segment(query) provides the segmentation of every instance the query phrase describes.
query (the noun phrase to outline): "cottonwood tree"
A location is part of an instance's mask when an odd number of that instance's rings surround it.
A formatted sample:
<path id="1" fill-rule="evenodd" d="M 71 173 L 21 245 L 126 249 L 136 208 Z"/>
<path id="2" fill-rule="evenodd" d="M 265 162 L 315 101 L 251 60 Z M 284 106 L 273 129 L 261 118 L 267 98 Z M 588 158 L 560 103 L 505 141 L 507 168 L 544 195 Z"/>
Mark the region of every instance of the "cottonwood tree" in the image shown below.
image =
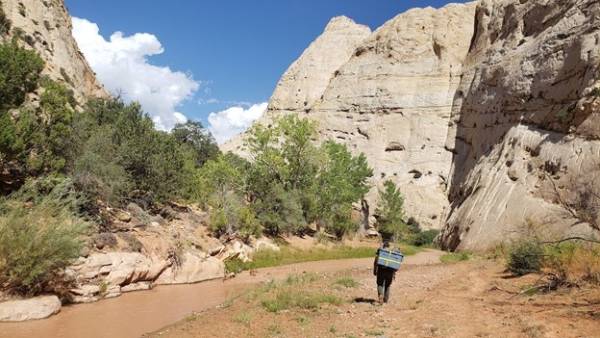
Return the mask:
<path id="1" fill-rule="evenodd" d="M 383 190 L 379 190 L 380 203 L 376 211 L 378 222 L 378 229 L 384 238 L 391 239 L 396 239 L 407 231 L 408 227 L 404 220 L 404 199 L 400 191 L 394 182 L 388 180 L 383 183 Z"/>

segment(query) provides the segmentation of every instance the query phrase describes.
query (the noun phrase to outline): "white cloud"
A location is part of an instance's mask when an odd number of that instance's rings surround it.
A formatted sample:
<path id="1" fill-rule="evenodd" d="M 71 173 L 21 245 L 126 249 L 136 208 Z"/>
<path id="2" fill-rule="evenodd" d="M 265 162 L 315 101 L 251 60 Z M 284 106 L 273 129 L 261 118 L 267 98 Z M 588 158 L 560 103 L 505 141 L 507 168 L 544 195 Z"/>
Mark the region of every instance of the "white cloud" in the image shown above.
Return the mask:
<path id="1" fill-rule="evenodd" d="M 240 106 L 232 107 L 220 112 L 210 114 L 208 118 L 209 124 L 209 129 L 214 136 L 218 143 L 222 144 L 234 136 L 243 132 L 256 120 L 262 116 L 266 110 L 268 105 L 267 102 L 253 105 L 246 109 Z"/>
<path id="2" fill-rule="evenodd" d="M 177 123 L 187 120 L 184 115 L 175 110 L 187 99 L 191 98 L 198 89 L 200 84 L 191 75 L 172 70 L 168 67 L 162 67 L 151 64 L 147 57 L 164 53 L 164 49 L 156 36 L 146 33 L 139 33 L 129 36 L 124 36 L 122 32 L 114 32 L 108 41 L 101 35 L 98 25 L 85 19 L 73 18 L 73 34 L 81 50 L 100 80 L 108 90 L 115 94 L 121 94 L 126 101 L 139 101 L 145 111 L 151 115 L 157 127 L 164 130 L 170 129 Z"/>

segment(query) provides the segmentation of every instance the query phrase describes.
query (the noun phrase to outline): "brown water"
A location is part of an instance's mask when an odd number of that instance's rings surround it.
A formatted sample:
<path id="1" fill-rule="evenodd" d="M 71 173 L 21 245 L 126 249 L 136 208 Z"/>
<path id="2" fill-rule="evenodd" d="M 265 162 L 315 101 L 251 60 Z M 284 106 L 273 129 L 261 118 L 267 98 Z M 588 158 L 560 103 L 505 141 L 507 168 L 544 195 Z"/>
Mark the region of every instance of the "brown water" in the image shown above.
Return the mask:
<path id="1" fill-rule="evenodd" d="M 89 304 L 82 304 L 63 307 L 60 313 L 48 319 L 21 323 L 0 323 L 0 338 L 109 338 L 125 338 L 138 337 L 146 333 L 154 331 L 180 320 L 194 312 L 200 312 L 217 306 L 251 286 L 266 280 L 283 278 L 292 273 L 311 272 L 332 272 L 353 269 L 372 269 L 372 258 L 335 261 L 311 262 L 258 270 L 253 276 L 246 272 L 233 279 L 226 281 L 219 280 L 190 285 L 161 286 L 149 291 L 144 291 L 125 294 L 120 297 Z M 407 259 L 406 264 L 424 264 L 439 261 L 437 252 L 427 251 Z"/>

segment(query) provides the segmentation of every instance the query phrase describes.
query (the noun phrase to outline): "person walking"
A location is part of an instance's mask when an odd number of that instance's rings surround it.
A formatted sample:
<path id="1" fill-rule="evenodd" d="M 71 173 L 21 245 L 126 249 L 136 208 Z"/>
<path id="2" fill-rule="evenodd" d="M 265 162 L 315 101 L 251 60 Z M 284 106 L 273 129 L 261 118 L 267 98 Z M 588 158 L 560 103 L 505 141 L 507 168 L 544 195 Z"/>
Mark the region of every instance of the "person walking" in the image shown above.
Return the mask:
<path id="1" fill-rule="evenodd" d="M 384 241 L 380 250 L 379 249 L 375 258 L 373 273 L 376 277 L 377 288 L 378 294 L 378 300 L 379 304 L 388 303 L 390 296 L 390 291 L 392 283 L 395 277 L 396 270 L 386 266 L 378 265 L 379 253 L 381 249 L 389 249 L 389 241 Z"/>

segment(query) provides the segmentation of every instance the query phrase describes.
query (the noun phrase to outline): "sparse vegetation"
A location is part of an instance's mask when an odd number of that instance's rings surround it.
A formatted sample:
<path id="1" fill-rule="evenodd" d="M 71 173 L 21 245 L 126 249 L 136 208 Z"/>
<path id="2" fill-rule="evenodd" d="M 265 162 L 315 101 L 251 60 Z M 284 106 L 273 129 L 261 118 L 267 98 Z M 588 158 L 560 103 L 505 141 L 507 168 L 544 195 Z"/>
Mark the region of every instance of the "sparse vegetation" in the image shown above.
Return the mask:
<path id="1" fill-rule="evenodd" d="M 544 270 L 550 274 L 556 284 L 560 285 L 577 286 L 587 283 L 596 285 L 600 285 L 600 245 L 574 241 L 576 242 L 566 242 L 546 247 L 543 263 Z"/>
<path id="2" fill-rule="evenodd" d="M 472 258 L 472 254 L 468 252 L 464 251 L 460 252 L 458 252 L 448 253 L 439 258 L 442 263 L 456 263 L 458 262 L 470 260 Z"/>
<path id="3" fill-rule="evenodd" d="M 278 266 L 304 262 L 324 260 L 374 257 L 376 249 L 368 247 L 359 247 L 337 246 L 331 249 L 317 248 L 306 250 L 300 250 L 287 247 L 283 247 L 280 251 L 262 250 L 254 254 L 251 262 L 243 262 L 238 259 L 231 259 L 225 262 L 228 271 L 237 273 L 246 270 L 250 270 L 260 268 Z"/>
<path id="4" fill-rule="evenodd" d="M 331 248 L 315 248 L 307 250 L 302 250 L 284 247 L 280 251 L 262 250 L 257 252 L 252 256 L 252 261 L 244 262 L 238 259 L 230 259 L 225 262 L 227 270 L 231 272 L 238 273 L 242 271 L 268 267 L 279 266 L 305 262 L 342 259 L 361 258 L 370 258 L 375 256 L 376 249 L 371 247 L 352 247 L 339 245 Z M 420 251 L 420 248 L 405 244 L 400 244 L 399 248 L 405 256 L 413 255 Z"/>
<path id="5" fill-rule="evenodd" d="M 338 278 L 335 282 L 335 285 L 339 285 L 344 287 L 347 288 L 354 288 L 358 286 L 360 284 L 359 283 L 355 281 L 352 277 L 348 276 Z"/>
<path id="6" fill-rule="evenodd" d="M 541 272 L 549 277 L 548 282 L 542 287 L 550 289 L 560 286 L 579 286 L 587 283 L 600 285 L 600 245 L 583 241 L 574 240 L 555 243 L 545 243 L 531 239 L 519 242 L 509 249 L 507 261 L 507 269 L 515 275 L 519 276 L 534 272 Z"/>
<path id="7" fill-rule="evenodd" d="M 248 312 L 240 312 L 240 313 L 236 315 L 233 319 L 234 322 L 244 325 L 248 326 L 251 322 L 253 318 L 252 314 Z"/>

